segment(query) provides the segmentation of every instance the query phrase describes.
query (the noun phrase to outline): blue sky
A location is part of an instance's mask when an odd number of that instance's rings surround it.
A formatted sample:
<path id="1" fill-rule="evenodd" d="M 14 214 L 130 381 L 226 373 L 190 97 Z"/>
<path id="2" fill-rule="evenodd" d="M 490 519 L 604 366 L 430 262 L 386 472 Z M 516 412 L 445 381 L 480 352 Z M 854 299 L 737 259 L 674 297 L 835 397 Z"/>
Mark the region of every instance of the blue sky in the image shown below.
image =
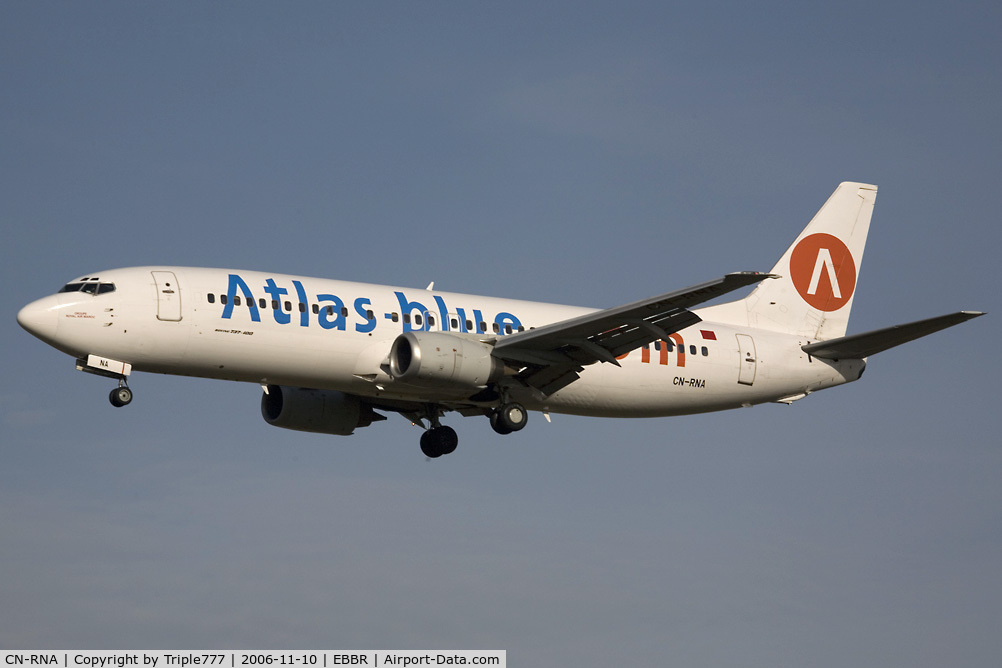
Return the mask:
<path id="1" fill-rule="evenodd" d="M 1002 656 L 1002 504 L 995 329 L 1002 94 L 1001 10 L 987 3 L 730 4 L 600 3 L 168 3 L 8 3 L 0 7 L 0 215 L 4 233 L 2 274 L 9 289 L 0 324 L 5 385 L 0 397 L 0 648 L 504 648 L 519 665 L 584 667 L 647 662 L 723 666 L 984 666 Z M 112 267 L 155 264 L 233 267 L 421 287 L 602 307 L 684 287 L 734 270 L 768 270 L 840 181 L 872 182 L 881 186 L 849 330 L 857 332 L 962 309 L 988 310 L 989 316 L 872 358 L 863 381 L 794 404 L 672 419 L 610 420 L 532 415 L 527 430 L 503 439 L 482 420 L 453 418 L 462 443 L 456 454 L 429 463 L 419 454 L 416 430 L 398 417 L 340 439 L 276 430 L 260 420 L 258 387 L 148 375 L 134 377 L 135 403 L 121 411 L 107 405 L 109 382 L 74 371 L 72 361 L 17 327 L 16 310 L 77 276 Z"/>

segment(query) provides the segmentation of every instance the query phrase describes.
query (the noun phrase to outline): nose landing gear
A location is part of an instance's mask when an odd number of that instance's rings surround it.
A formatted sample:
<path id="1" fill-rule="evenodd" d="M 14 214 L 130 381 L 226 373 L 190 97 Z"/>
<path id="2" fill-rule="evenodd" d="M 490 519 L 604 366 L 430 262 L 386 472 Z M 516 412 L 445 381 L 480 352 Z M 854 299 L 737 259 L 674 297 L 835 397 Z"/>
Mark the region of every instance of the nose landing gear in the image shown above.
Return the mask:
<path id="1" fill-rule="evenodd" d="M 124 380 L 120 380 L 120 385 L 109 393 L 109 399 L 111 404 L 116 407 L 122 407 L 128 405 L 133 400 L 133 394 L 131 390 L 127 385 Z"/>
<path id="2" fill-rule="evenodd" d="M 88 373 L 118 380 L 118 387 L 112 390 L 109 395 L 109 401 L 115 407 L 122 407 L 128 405 L 133 400 L 133 394 L 127 383 L 127 378 L 132 369 L 132 364 L 91 354 L 84 358 L 76 359 L 76 369 Z"/>

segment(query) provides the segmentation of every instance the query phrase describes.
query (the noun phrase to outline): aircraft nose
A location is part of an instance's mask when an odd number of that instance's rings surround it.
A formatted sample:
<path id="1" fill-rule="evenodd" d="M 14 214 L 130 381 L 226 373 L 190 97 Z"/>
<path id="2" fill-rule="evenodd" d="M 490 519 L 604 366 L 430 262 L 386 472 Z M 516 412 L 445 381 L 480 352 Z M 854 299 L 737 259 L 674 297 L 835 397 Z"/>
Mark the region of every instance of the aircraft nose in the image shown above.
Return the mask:
<path id="1" fill-rule="evenodd" d="M 55 338 L 58 320 L 57 310 L 58 302 L 54 297 L 47 297 L 31 303 L 22 308 L 17 315 L 17 321 L 27 331 L 38 338 L 48 342 Z"/>

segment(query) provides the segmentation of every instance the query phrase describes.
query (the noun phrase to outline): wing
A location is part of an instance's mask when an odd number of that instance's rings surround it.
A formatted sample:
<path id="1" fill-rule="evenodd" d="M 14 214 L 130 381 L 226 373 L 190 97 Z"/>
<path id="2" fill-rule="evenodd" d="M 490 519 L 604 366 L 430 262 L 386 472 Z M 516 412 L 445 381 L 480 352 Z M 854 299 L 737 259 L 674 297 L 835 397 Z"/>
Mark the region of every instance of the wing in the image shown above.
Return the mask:
<path id="1" fill-rule="evenodd" d="M 802 346 L 802 350 L 813 356 L 826 359 L 860 359 L 930 334 L 985 314 L 977 311 L 962 311 L 956 313 L 872 331 L 809 344 Z"/>
<path id="2" fill-rule="evenodd" d="M 549 395 L 576 380 L 585 366 L 598 362 L 606 362 L 620 366 L 617 357 L 659 339 L 667 340 L 670 334 L 701 321 L 689 308 L 735 290 L 761 281 L 774 275 L 755 272 L 730 273 L 719 279 L 677 291 L 574 318 L 505 337 L 496 343 L 493 355 L 522 370 L 516 377 L 524 383 Z"/>

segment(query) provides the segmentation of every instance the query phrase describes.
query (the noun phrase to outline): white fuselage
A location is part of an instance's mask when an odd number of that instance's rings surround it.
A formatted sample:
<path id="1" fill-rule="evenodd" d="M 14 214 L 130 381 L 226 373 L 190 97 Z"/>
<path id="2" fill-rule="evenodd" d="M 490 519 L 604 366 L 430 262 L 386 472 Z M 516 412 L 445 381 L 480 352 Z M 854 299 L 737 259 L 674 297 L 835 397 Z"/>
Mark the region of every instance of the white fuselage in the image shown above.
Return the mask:
<path id="1" fill-rule="evenodd" d="M 402 384 L 388 375 L 385 364 L 393 340 L 406 331 L 446 331 L 487 340 L 582 315 L 593 309 L 426 290 L 236 270 L 177 267 L 140 267 L 107 271 L 92 275 L 115 288 L 102 294 L 65 292 L 43 298 L 25 308 L 21 315 L 32 320 L 35 335 L 77 359 L 93 355 L 129 363 L 134 370 L 297 387 L 335 390 L 372 399 L 433 402 L 455 400 L 457 395 Z M 797 398 L 814 391 L 856 380 L 863 370 L 863 360 L 830 361 L 809 357 L 800 347 L 810 341 L 802 337 L 725 322 L 713 322 L 708 319 L 671 335 L 670 346 L 659 342 L 619 357 L 620 367 L 601 362 L 587 366 L 578 380 L 547 397 L 530 388 L 512 388 L 512 397 L 530 409 L 591 416 L 646 417 L 689 414 Z"/>

